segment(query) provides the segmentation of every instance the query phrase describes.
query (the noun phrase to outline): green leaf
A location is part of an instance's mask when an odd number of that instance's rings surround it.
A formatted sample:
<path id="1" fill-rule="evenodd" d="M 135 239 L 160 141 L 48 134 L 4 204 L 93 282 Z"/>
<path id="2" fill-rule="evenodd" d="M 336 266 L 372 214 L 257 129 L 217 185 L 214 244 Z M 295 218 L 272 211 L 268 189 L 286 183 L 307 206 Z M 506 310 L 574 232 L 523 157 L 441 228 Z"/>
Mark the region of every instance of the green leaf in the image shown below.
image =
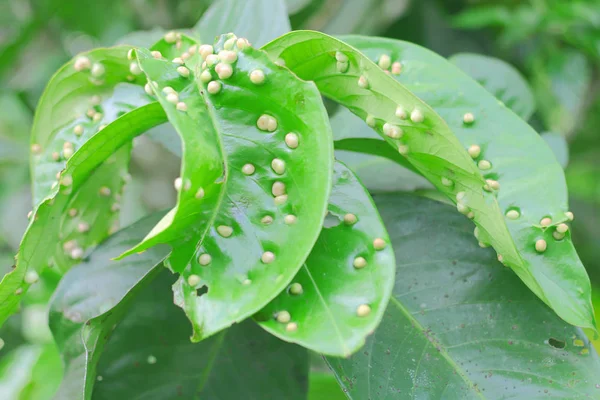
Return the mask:
<path id="1" fill-rule="evenodd" d="M 551 149 L 560 165 L 564 169 L 566 168 L 569 162 L 569 150 L 568 145 L 566 139 L 562 135 L 552 132 L 545 132 L 540 135 Z"/>
<path id="2" fill-rule="evenodd" d="M 62 274 L 83 257 L 84 251 L 102 241 L 114 229 L 114 223 L 118 221 L 118 204 L 121 190 L 126 179 L 132 138 L 149 128 L 165 121 L 165 114 L 157 103 L 152 103 L 140 85 L 145 81 L 141 76 L 132 76 L 127 56 L 128 46 L 94 50 L 81 55 L 61 68 L 50 81 L 38 106 L 32 133 L 32 171 L 34 203 L 36 207 L 20 246 L 16 268 L 4 277 L 0 285 L 0 324 L 17 309 L 20 297 L 30 285 L 23 281 L 30 266 L 39 274 L 52 267 L 50 274 Z"/>
<path id="3" fill-rule="evenodd" d="M 341 389 L 335 377 L 331 373 L 317 372 L 311 372 L 309 376 L 309 389 L 308 400 L 346 400 L 347 398 L 343 391 Z"/>
<path id="4" fill-rule="evenodd" d="M 437 55 L 415 45 L 394 40 L 353 37 L 345 38 L 349 43 L 363 51 L 366 56 L 341 41 L 316 32 L 292 32 L 264 47 L 273 58 L 282 58 L 290 69 L 303 79 L 315 81 L 322 93 L 345 106 L 375 127 L 379 133 L 443 193 L 457 203 L 458 210 L 472 218 L 477 226 L 476 235 L 483 246 L 492 245 L 505 264 L 516 272 L 529 288 L 569 323 L 594 329 L 595 324 L 590 297 L 590 282 L 570 240 L 570 233 L 559 234 L 556 229 L 569 221 L 566 187 L 564 175 L 552 152 L 536 132 L 456 67 Z M 385 67 L 391 66 L 399 84 L 368 58 L 378 60 Z M 464 149 L 472 145 L 479 146 L 472 159 Z M 468 113 L 473 113 L 474 122 L 463 122 Z M 510 217 L 517 212 L 517 219 L 506 218 L 508 212 Z M 493 189 L 501 184 L 502 190 Z"/>
<path id="5" fill-rule="evenodd" d="M 43 345 L 39 344 L 24 344 L 14 349 L 0 358 L 0 399 L 51 400 L 59 385 L 62 375 L 62 368 L 59 355 L 54 344 Z"/>
<path id="6" fill-rule="evenodd" d="M 215 65 L 201 73 L 211 75 L 211 84 L 196 80 L 194 72 L 186 79 L 177 72 L 178 64 L 153 58 L 147 51 L 138 51 L 140 63 L 149 80 L 155 82 L 154 89 L 172 124 L 182 138 L 183 152 L 181 178 L 175 181 L 179 191 L 177 204 L 140 244 L 125 254 L 133 254 L 159 243 L 169 243 L 175 249 L 167 261 L 172 270 L 183 275 L 175 287 L 176 302 L 185 309 L 194 327 L 194 340 L 198 341 L 254 314 L 284 289 L 302 265 L 319 234 L 330 190 L 333 156 L 330 127 L 320 95 L 312 83 L 301 81 L 287 70 L 272 63 L 265 54 L 228 35 L 222 38 L 215 47 L 218 52 L 233 42 L 241 44 L 244 49 L 235 48 L 228 54 L 236 57 L 233 75 L 226 79 L 216 80 Z M 185 104 L 186 112 L 169 101 L 163 90 L 167 86 L 173 88 L 180 104 Z M 248 75 L 259 68 L 266 75 L 263 84 L 253 84 Z M 197 51 L 186 62 L 188 66 L 198 62 Z M 207 88 L 219 84 L 220 91 L 211 94 Z M 262 125 L 265 120 L 270 120 L 268 127 Z"/>
<path id="7" fill-rule="evenodd" d="M 393 296 L 382 323 L 375 333 L 369 337 L 363 350 L 348 359 L 327 358 L 343 387 L 351 399 L 446 399 L 553 398 L 569 399 L 598 398 L 600 383 L 600 360 L 581 330 L 567 324 L 556 316 L 525 287 L 511 271 L 498 263 L 492 250 L 479 248 L 472 237 L 470 224 L 446 205 L 408 195 L 392 194 L 378 196 L 375 200 L 389 231 L 396 255 L 397 269 Z"/>
<path id="8" fill-rule="evenodd" d="M 258 47 L 291 30 L 285 0 L 247 0 L 240 2 L 233 0 L 215 0 L 195 27 L 203 41 L 210 43 L 221 34 L 232 32 L 239 36 L 247 39 L 254 45 Z"/>
<path id="9" fill-rule="evenodd" d="M 516 68 L 509 64 L 499 59 L 478 54 L 460 53 L 449 58 L 449 61 L 457 66 L 464 72 L 479 83 L 505 105 L 526 121 L 529 119 L 535 110 L 535 102 L 532 91 L 526 81 Z"/>
<path id="10" fill-rule="evenodd" d="M 280 399 L 301 400 L 306 399 L 309 362 L 307 351 L 297 346 L 285 343 L 268 334 L 250 321 L 246 321 L 197 344 L 189 343 L 190 324 L 179 308 L 172 304 L 170 286 L 172 278 L 166 270 L 136 299 L 132 307 L 113 333 L 98 366 L 97 379 L 92 398 L 96 400 L 131 399 L 159 400 L 170 399 Z"/>
<path id="11" fill-rule="evenodd" d="M 300 344 L 305 347 L 323 354 L 338 356 L 348 356 L 363 345 L 366 336 L 374 330 L 379 323 L 387 305 L 392 288 L 395 262 L 387 234 L 373 202 L 368 193 L 348 168 L 338 162 L 334 169 L 333 189 L 329 199 L 328 214 L 318 239 L 306 261 L 287 289 L 277 297 L 255 316 L 263 328 L 284 340 Z"/>
<path id="12" fill-rule="evenodd" d="M 160 213 L 146 218 L 111 236 L 94 251 L 86 261 L 73 268 L 64 276 L 54 294 L 50 308 L 50 325 L 65 365 L 65 375 L 57 397 L 63 399 L 90 399 L 95 379 L 96 366 L 107 340 L 113 329 L 115 324 L 119 322 L 135 297 L 160 271 L 162 262 L 169 252 L 167 246 L 154 247 L 145 252 L 120 261 L 113 261 L 112 258 L 118 255 L 142 238 L 164 214 Z"/>
<path id="13" fill-rule="evenodd" d="M 586 94 L 591 83 L 592 71 L 588 61 L 584 54 L 574 50 L 556 49 L 546 57 L 537 57 L 532 64 L 532 84 L 538 103 L 540 113 L 548 130 L 569 135 L 577 126 L 583 116 Z"/>

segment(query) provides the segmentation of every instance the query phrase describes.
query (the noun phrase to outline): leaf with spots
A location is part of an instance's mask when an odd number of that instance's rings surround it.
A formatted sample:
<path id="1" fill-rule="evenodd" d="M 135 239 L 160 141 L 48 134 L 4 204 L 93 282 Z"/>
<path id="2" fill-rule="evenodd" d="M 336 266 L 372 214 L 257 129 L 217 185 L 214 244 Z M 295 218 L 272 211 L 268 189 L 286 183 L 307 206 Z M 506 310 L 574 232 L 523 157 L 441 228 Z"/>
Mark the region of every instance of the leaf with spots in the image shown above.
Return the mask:
<path id="1" fill-rule="evenodd" d="M 395 262 L 387 233 L 369 194 L 347 167 L 338 162 L 335 166 L 332 192 L 329 199 L 328 214 L 319 237 L 308 258 L 287 289 L 256 315 L 255 319 L 268 331 L 284 340 L 296 343 L 320 353 L 336 356 L 349 356 L 364 344 L 365 337 L 377 327 L 388 303 L 393 284 Z"/>
<path id="2" fill-rule="evenodd" d="M 62 399 L 90 399 L 96 377 L 96 367 L 105 345 L 115 326 L 124 316 L 135 297 L 162 271 L 162 262 L 168 254 L 168 246 L 157 246 L 141 254 L 132 256 L 120 261 L 111 260 L 142 238 L 163 215 L 154 214 L 116 233 L 104 242 L 82 263 L 74 267 L 64 276 L 54 294 L 51 302 L 49 322 L 56 343 L 62 356 L 65 367 L 65 375 L 56 397 Z"/>
<path id="3" fill-rule="evenodd" d="M 387 194 L 376 197 L 376 203 L 389 232 L 396 256 L 397 268 L 393 295 L 381 324 L 361 351 L 347 359 L 326 357 L 340 383 L 351 399 L 442 399 L 447 400 L 516 398 L 537 399 L 547 398 L 574 399 L 598 398 L 600 391 L 600 359 L 581 330 L 566 323 L 559 318 L 526 288 L 513 273 L 498 262 L 493 251 L 480 248 L 472 240 L 470 223 L 446 205 L 426 199 L 404 194 Z"/>
<path id="4" fill-rule="evenodd" d="M 0 324 L 16 310 L 23 293 L 47 268 L 52 267 L 50 274 L 62 274 L 82 258 L 86 249 L 102 241 L 109 233 L 118 219 L 118 200 L 126 178 L 132 137 L 165 120 L 164 111 L 155 103 L 149 103 L 150 99 L 141 86 L 144 81 L 141 76 L 131 75 L 138 72 L 127 57 L 128 47 L 116 47 L 108 49 L 97 49 L 81 55 L 61 68 L 50 81 L 38 105 L 33 127 L 31 168 L 34 208 L 29 225 L 21 243 L 15 269 L 5 276 L 0 284 Z"/>
<path id="5" fill-rule="evenodd" d="M 484 89 L 456 67 L 441 57 L 416 45 L 388 39 L 353 37 L 344 38 L 349 44 L 316 32 L 292 32 L 268 44 L 264 49 L 274 58 L 281 58 L 289 69 L 303 79 L 314 80 L 323 94 L 347 107 L 362 118 L 456 205 L 459 211 L 473 220 L 477 227 L 475 235 L 482 246 L 492 245 L 505 265 L 513 269 L 532 291 L 569 323 L 583 327 L 596 328 L 590 297 L 590 282 L 571 242 L 567 224 L 573 215 L 568 212 L 566 186 L 563 171 L 549 148 L 537 133 Z"/>
<path id="6" fill-rule="evenodd" d="M 301 347 L 286 343 L 265 332 L 250 320 L 235 325 L 200 343 L 191 343 L 189 339 L 190 325 L 182 310 L 173 304 L 170 286 L 173 282 L 172 275 L 168 271 L 164 271 L 134 299 L 131 307 L 112 334 L 98 363 L 92 400 L 132 399 L 157 400 L 186 399 L 270 399 L 303 400 L 307 398 L 309 362 L 308 352 Z"/>
<path id="7" fill-rule="evenodd" d="M 458 53 L 449 58 L 449 61 L 454 64 L 484 87 L 507 107 L 513 111 L 527 122 L 535 110 L 535 102 L 533 94 L 527 82 L 517 69 L 511 65 L 499 59 L 478 54 L 462 53 Z"/>
<path id="8" fill-rule="evenodd" d="M 198 341 L 254 314 L 284 289 L 304 262 L 318 236 L 326 209 L 331 185 L 333 154 L 330 128 L 320 94 L 313 84 L 300 80 L 287 70 L 271 62 L 266 54 L 249 46 L 245 40 L 229 35 L 222 37 L 214 47 L 206 45 L 197 47 L 185 64 L 199 64 L 199 51 L 209 67 L 189 70 L 180 64 L 153 58 L 148 51 L 138 51 L 139 61 L 170 121 L 181 137 L 183 151 L 181 175 L 174 183 L 179 193 L 177 204 L 140 244 L 124 255 L 141 251 L 159 243 L 169 243 L 174 249 L 167 262 L 171 269 L 182 276 L 174 287 L 177 304 L 184 308 L 194 327 L 194 340 Z"/>

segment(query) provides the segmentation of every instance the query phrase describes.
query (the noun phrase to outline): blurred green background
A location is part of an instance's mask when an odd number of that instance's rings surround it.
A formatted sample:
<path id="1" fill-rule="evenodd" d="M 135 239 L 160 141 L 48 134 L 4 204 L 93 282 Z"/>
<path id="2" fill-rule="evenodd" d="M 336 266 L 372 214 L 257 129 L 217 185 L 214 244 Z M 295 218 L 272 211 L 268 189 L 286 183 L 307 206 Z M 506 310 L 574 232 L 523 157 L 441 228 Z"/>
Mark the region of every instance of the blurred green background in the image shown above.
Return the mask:
<path id="1" fill-rule="evenodd" d="M 332 34 L 358 33 L 390 37 L 414 42 L 446 56 L 466 52 L 477 53 L 499 58 L 515 66 L 530 85 L 537 109 L 529 122 L 539 132 L 551 132 L 566 169 L 571 209 L 574 213 L 573 240 L 595 286 L 600 288 L 600 24 L 600 0 L 413 0 L 286 0 L 293 29 L 313 29 Z M 11 266 L 31 208 L 28 172 L 29 133 L 36 105 L 47 81 L 60 66 L 79 52 L 118 43 L 141 44 L 150 43 L 168 29 L 192 29 L 210 5 L 212 0 L 8 0 L 0 2 L 0 272 L 4 273 Z M 152 210 L 163 209 L 174 203 L 173 179 L 178 175 L 177 139 L 168 150 L 151 139 L 157 135 L 170 135 L 169 126 L 163 126 L 136 140 L 131 168 L 133 181 L 127 186 L 121 224 L 126 225 Z M 48 332 L 38 327 L 43 325 L 44 312 L 29 304 L 30 318 L 13 319 L 12 323 L 22 334 L 11 343 L 46 341 Z M 408 175 L 395 189 L 413 190 L 428 186 Z M 360 165 L 359 155 L 343 154 L 351 164 Z M 376 174 L 378 167 L 363 167 L 363 174 Z M 600 295 L 595 294 L 600 310 Z"/>

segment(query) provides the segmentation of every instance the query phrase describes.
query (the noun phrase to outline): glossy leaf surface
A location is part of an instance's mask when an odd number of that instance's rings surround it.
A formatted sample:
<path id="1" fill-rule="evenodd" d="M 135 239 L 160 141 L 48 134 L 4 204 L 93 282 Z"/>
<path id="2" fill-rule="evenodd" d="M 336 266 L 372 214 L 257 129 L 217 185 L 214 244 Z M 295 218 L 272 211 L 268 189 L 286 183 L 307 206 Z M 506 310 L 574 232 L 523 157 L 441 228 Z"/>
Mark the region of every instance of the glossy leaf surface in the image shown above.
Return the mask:
<path id="1" fill-rule="evenodd" d="M 464 53 L 459 53 L 449 58 L 449 61 L 454 64 L 484 87 L 507 107 L 513 111 L 527 122 L 535 110 L 535 101 L 531 90 L 527 82 L 515 67 L 499 59 L 478 54 Z"/>
<path id="2" fill-rule="evenodd" d="M 137 297 L 130 310 L 113 333 L 98 366 L 97 381 L 92 398 L 96 400 L 131 399 L 137 398 L 149 400 L 202 399 L 279 399 L 302 400 L 306 398 L 308 374 L 308 355 L 305 349 L 281 341 L 265 332 L 249 320 L 233 327 L 197 344 L 189 343 L 190 324 L 179 308 L 172 304 L 170 285 L 173 279 L 165 270 L 154 282 Z"/>
<path id="3" fill-rule="evenodd" d="M 150 103 L 140 84 L 145 81 L 139 76 L 130 75 L 131 62 L 127 58 L 128 47 L 117 47 L 109 49 L 98 49 L 80 56 L 60 69 L 49 83 L 37 109 L 32 136 L 32 174 L 35 209 L 20 247 L 15 269 L 5 276 L 0 284 L 0 323 L 16 310 L 21 294 L 29 286 L 22 281 L 29 267 L 40 273 L 50 266 L 60 275 L 81 259 L 86 249 L 97 244 L 113 230 L 118 216 L 118 200 L 127 175 L 131 139 L 147 129 L 165 121 L 164 111 L 155 103 Z"/>
<path id="4" fill-rule="evenodd" d="M 170 268 L 183 276 L 175 286 L 176 303 L 184 308 L 194 327 L 194 340 L 205 338 L 255 313 L 286 287 L 306 258 L 320 231 L 330 189 L 333 158 L 331 132 L 320 95 L 312 83 L 301 81 L 287 70 L 272 63 L 264 53 L 249 47 L 230 35 L 222 37 L 215 47 L 217 53 L 234 42 L 229 54 L 235 58 L 229 78 L 218 79 L 214 65 L 183 78 L 177 70 L 178 64 L 154 58 L 146 51 L 138 52 L 140 63 L 149 80 L 157 83 L 153 90 L 183 142 L 182 172 L 177 184 L 179 191 L 177 204 L 140 244 L 126 253 L 131 254 L 148 248 L 157 243 L 169 243 L 175 248 L 168 261 Z M 171 87 L 187 111 L 168 101 L 164 87 Z M 265 74 L 262 84 L 252 83 L 248 74 L 259 69 Z M 199 64 L 197 52 L 185 61 L 187 65 Z M 194 77 L 200 74 L 210 74 L 211 84 Z M 219 91 L 207 90 L 219 84 Z M 190 51 L 185 43 L 180 51 Z"/>
<path id="5" fill-rule="evenodd" d="M 266 330 L 287 341 L 294 342 L 320 353 L 338 356 L 348 356 L 363 345 L 366 336 L 376 328 L 387 305 L 392 288 L 395 263 L 388 236 L 369 194 L 347 167 L 338 162 L 335 167 L 333 185 L 324 226 L 315 245 L 306 261 L 287 289 L 262 310 L 255 317 Z"/>
<path id="6" fill-rule="evenodd" d="M 140 221 L 113 235 L 103 243 L 82 263 L 71 269 L 62 279 L 52 299 L 50 311 L 50 325 L 65 365 L 65 375 L 57 396 L 60 399 L 90 399 L 96 377 L 95 373 L 98 360 L 114 327 L 121 319 L 135 297 L 161 270 L 162 262 L 169 252 L 167 246 L 154 247 L 143 253 L 118 261 L 111 260 L 141 239 L 163 215 L 155 214 Z"/>
<path id="7" fill-rule="evenodd" d="M 564 174 L 551 151 L 535 131 L 457 68 L 432 52 L 411 44 L 392 40 L 357 37 L 346 37 L 346 41 L 362 50 L 367 57 L 343 42 L 315 32 L 292 32 L 264 47 L 272 57 L 285 59 L 287 67 L 304 79 L 314 80 L 323 94 L 344 105 L 371 124 L 381 135 L 442 192 L 456 202 L 459 210 L 473 219 L 477 227 L 477 239 L 483 246 L 492 245 L 505 264 L 514 270 L 529 288 L 568 322 L 583 327 L 594 327 L 595 323 L 591 304 L 589 279 L 574 249 L 568 232 L 558 240 L 553 235 L 559 225 L 569 222 Z M 372 59 L 387 67 L 392 67 L 402 85 L 386 74 Z M 472 157 L 464 150 L 472 145 L 480 146 Z M 517 219 L 510 219 L 504 215 L 511 211 L 517 212 Z M 473 113 L 473 120 L 464 121 L 468 113 Z"/>
<path id="8" fill-rule="evenodd" d="M 493 251 L 479 248 L 471 237 L 471 225 L 449 206 L 409 195 L 391 194 L 376 196 L 376 203 L 389 232 L 396 253 L 397 267 L 394 291 L 382 323 L 361 351 L 348 359 L 327 358 L 351 399 L 485 399 L 516 398 L 539 399 L 551 397 L 565 399 L 597 398 L 600 391 L 600 360 L 581 330 L 563 322 L 524 286 L 513 273 L 498 262 Z"/>

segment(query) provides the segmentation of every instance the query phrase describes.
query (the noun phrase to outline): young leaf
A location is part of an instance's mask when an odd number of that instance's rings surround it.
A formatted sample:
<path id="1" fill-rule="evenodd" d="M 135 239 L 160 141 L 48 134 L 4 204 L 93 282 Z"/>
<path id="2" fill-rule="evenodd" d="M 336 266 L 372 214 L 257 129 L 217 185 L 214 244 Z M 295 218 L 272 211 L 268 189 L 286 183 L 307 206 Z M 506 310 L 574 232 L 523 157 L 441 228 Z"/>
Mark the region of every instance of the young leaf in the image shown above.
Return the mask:
<path id="1" fill-rule="evenodd" d="M 85 250 L 103 240 L 113 228 L 118 216 L 118 199 L 127 174 L 131 138 L 166 119 L 159 104 L 152 103 L 140 85 L 145 81 L 140 75 L 134 76 L 131 71 L 137 72 L 127 57 L 128 47 L 116 47 L 109 49 L 98 49 L 79 56 L 59 70 L 49 83 L 38 106 L 32 133 L 32 165 L 33 193 L 35 208 L 28 228 L 21 243 L 15 269 L 5 276 L 0 284 L 0 325 L 17 308 L 21 295 L 30 285 L 23 280 L 30 267 L 30 281 L 48 267 L 53 267 L 60 275 L 83 257 Z"/>
<path id="2" fill-rule="evenodd" d="M 168 260 L 170 267 L 182 276 L 175 286 L 176 300 L 186 311 L 194 327 L 194 340 L 198 341 L 255 313 L 283 290 L 304 262 L 319 234 L 329 195 L 333 160 L 330 127 L 320 95 L 312 83 L 301 81 L 287 70 L 272 63 L 264 53 L 248 46 L 246 41 L 227 34 L 215 46 L 218 55 L 204 53 L 210 68 L 181 74 L 183 65 L 153 58 L 147 51 L 139 50 L 138 55 L 141 66 L 183 143 L 182 173 L 175 183 L 179 191 L 177 204 L 140 244 L 124 255 L 141 251 L 157 243 L 170 243 L 174 249 Z M 186 60 L 186 65 L 198 64 L 198 54 L 184 47 L 192 56 Z M 285 223 L 290 218 L 295 219 L 293 224 Z M 222 61 L 214 65 L 218 56 Z"/>
<path id="3" fill-rule="evenodd" d="M 391 194 L 378 196 L 376 202 L 389 231 L 396 255 L 397 269 L 393 295 L 381 325 L 367 340 L 364 350 L 347 359 L 327 358 L 345 391 L 351 399 L 446 399 L 559 398 L 564 399 L 597 398 L 600 385 L 600 360 L 581 330 L 567 324 L 556 316 L 523 286 L 511 271 L 501 265 L 492 251 L 479 248 L 472 239 L 470 224 L 446 205 L 409 195 Z"/>
<path id="4" fill-rule="evenodd" d="M 449 58 L 449 61 L 454 64 L 479 83 L 505 105 L 527 122 L 535 110 L 535 101 L 531 90 L 528 84 L 516 68 L 509 64 L 499 59 L 478 54 L 460 53 Z"/>
<path id="5" fill-rule="evenodd" d="M 171 277 L 167 270 L 137 297 L 130 310 L 112 334 L 98 365 L 96 382 L 92 398 L 96 400 L 131 399 L 157 400 L 170 399 L 275 399 L 304 400 L 307 394 L 308 355 L 305 349 L 281 341 L 265 332 L 250 320 L 236 325 L 198 344 L 189 343 L 190 324 L 179 308 L 173 305 L 170 291 Z"/>
<path id="6" fill-rule="evenodd" d="M 378 130 L 388 143 L 396 148 L 442 192 L 457 203 L 458 210 L 474 220 L 477 237 L 482 246 L 492 245 L 505 265 L 513 269 L 532 291 L 569 323 L 594 329 L 595 324 L 590 297 L 590 282 L 571 242 L 567 224 L 572 216 L 567 207 L 567 197 L 564 175 L 551 151 L 535 131 L 457 68 L 442 58 L 418 46 L 394 40 L 351 37 L 345 39 L 387 69 L 406 86 L 401 85 L 356 49 L 338 40 L 316 32 L 293 32 L 265 46 L 265 50 L 274 58 L 281 58 L 291 70 L 303 79 L 314 80 L 322 93 L 346 106 Z M 434 106 L 443 119 L 426 104 Z"/>
<path id="7" fill-rule="evenodd" d="M 240 2 L 233 0 L 215 0 L 199 21 L 195 28 L 202 40 L 209 43 L 223 33 L 234 32 L 238 35 L 246 38 L 254 45 L 258 47 L 290 31 L 291 29 L 285 2 L 284 0 L 247 0 Z"/>
<path id="8" fill-rule="evenodd" d="M 162 216 L 162 212 L 146 218 L 113 235 L 96 249 L 85 262 L 73 268 L 64 276 L 54 294 L 50 308 L 50 325 L 65 365 L 65 375 L 58 393 L 58 398 L 71 399 L 90 399 L 95 379 L 96 366 L 106 342 L 114 327 L 120 320 L 137 294 L 160 272 L 162 263 L 168 252 L 167 246 L 154 247 L 141 254 L 132 256 L 120 261 L 111 260 L 142 238 Z"/>
<path id="9" fill-rule="evenodd" d="M 323 228 L 316 243 L 306 261 L 290 285 L 260 312 L 255 317 L 266 330 L 284 340 L 296 343 L 323 354 L 338 356 L 349 356 L 364 344 L 365 337 L 374 330 L 379 323 L 387 305 L 392 288 L 395 261 L 386 231 L 369 194 L 348 168 L 339 162 L 335 164 L 332 194 L 329 199 L 328 214 Z"/>

